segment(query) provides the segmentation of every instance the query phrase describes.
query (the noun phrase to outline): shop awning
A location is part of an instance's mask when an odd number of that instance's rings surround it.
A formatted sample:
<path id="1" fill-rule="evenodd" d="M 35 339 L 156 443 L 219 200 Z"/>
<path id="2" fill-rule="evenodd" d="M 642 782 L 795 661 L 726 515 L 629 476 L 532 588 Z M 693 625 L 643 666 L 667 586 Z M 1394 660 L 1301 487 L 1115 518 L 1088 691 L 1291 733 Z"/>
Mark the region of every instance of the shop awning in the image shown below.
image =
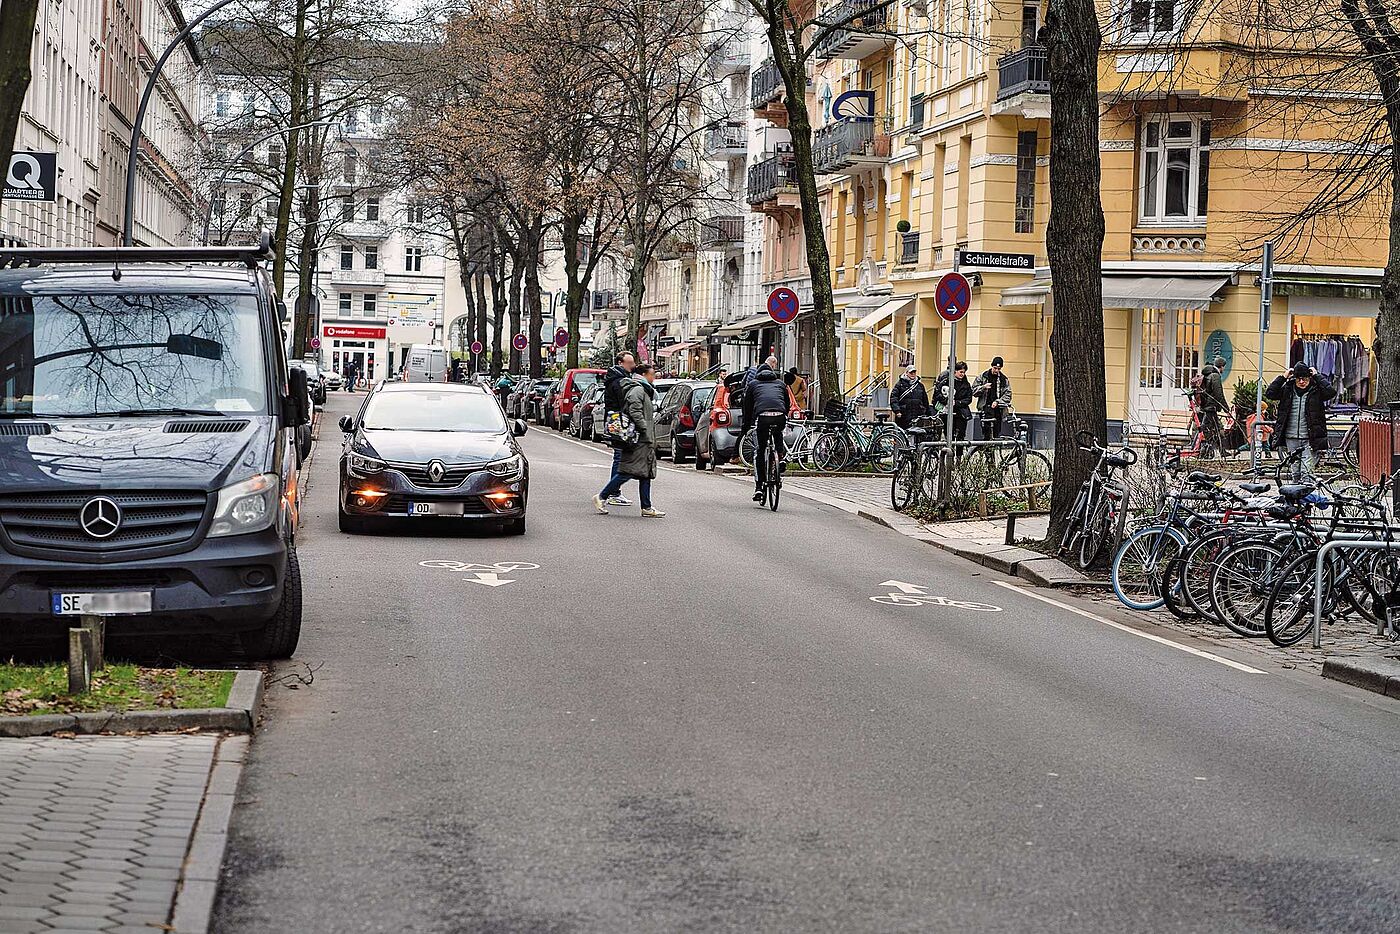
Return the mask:
<path id="1" fill-rule="evenodd" d="M 768 314 L 761 314 L 738 320 L 718 329 L 717 334 L 725 336 L 735 336 L 762 327 L 776 324 Z"/>
<path id="2" fill-rule="evenodd" d="M 661 358 L 667 358 L 676 354 L 686 351 L 695 346 L 695 342 L 684 342 L 661 348 L 656 355 Z"/>
<path id="3" fill-rule="evenodd" d="M 865 294 L 859 296 L 844 305 L 843 312 L 848 315 L 860 313 L 866 311 L 877 309 L 892 300 L 893 296 L 887 292 L 876 294 Z"/>
<path id="4" fill-rule="evenodd" d="M 1049 294 L 1051 286 L 1049 278 L 1010 287 L 1002 290 L 1000 300 L 1000 307 L 1031 306 L 1038 305 L 1045 302 Z"/>
<path id="5" fill-rule="evenodd" d="M 1103 281 L 1103 306 L 1107 308 L 1207 310 L 1214 296 L 1232 280 L 1229 276 L 1207 277 L 1160 277 L 1104 276 Z"/>
<path id="6" fill-rule="evenodd" d="M 1379 278 L 1351 276 L 1298 276 L 1276 275 L 1274 279 L 1274 290 L 1276 295 L 1322 298 L 1352 299 L 1379 302 L 1381 295 Z"/>
<path id="7" fill-rule="evenodd" d="M 886 296 L 882 304 L 855 323 L 846 327 L 846 333 L 877 334 L 883 326 L 890 322 L 894 316 L 906 310 L 915 300 L 911 297 L 903 297 L 891 299 Z M 848 315 L 853 308 L 849 304 L 845 310 Z"/>

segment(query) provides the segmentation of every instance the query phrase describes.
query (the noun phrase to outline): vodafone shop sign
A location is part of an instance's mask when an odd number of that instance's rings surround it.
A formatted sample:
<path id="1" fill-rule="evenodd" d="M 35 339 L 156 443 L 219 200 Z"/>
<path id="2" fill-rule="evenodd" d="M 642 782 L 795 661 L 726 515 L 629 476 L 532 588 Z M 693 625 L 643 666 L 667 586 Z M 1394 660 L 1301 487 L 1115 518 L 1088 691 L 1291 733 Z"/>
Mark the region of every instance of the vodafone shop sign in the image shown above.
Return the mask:
<path id="1" fill-rule="evenodd" d="M 324 336 L 330 338 L 373 339 L 384 339 L 386 335 L 386 327 L 345 326 L 327 325 L 322 328 Z"/>

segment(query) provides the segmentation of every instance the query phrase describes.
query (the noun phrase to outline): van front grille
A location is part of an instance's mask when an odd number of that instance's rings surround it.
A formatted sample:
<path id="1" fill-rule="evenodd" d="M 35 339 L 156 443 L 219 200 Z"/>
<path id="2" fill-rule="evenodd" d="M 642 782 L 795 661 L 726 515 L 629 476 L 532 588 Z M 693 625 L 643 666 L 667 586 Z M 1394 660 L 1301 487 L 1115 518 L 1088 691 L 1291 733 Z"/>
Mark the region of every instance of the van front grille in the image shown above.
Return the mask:
<path id="1" fill-rule="evenodd" d="M 106 491 L 35 493 L 0 493 L 0 526 L 13 544 L 21 547 L 55 549 L 73 552 L 74 561 L 95 553 L 109 553 L 182 544 L 193 539 L 203 519 L 208 501 L 207 494 L 199 491 L 123 491 Z M 85 505 L 98 496 L 110 499 L 121 511 L 116 531 L 106 537 L 94 536 L 84 529 L 81 519 Z"/>

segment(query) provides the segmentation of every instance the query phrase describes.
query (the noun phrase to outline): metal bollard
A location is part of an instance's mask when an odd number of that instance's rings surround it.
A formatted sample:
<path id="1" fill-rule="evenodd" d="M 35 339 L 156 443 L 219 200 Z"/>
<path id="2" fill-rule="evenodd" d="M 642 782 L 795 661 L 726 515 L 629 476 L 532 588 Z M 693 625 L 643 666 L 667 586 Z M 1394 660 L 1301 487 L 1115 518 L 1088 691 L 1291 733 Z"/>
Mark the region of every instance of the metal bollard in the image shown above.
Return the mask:
<path id="1" fill-rule="evenodd" d="M 1016 513 L 1009 513 L 1006 517 L 1006 528 L 1004 541 L 1006 545 L 1014 545 L 1015 539 Z"/>

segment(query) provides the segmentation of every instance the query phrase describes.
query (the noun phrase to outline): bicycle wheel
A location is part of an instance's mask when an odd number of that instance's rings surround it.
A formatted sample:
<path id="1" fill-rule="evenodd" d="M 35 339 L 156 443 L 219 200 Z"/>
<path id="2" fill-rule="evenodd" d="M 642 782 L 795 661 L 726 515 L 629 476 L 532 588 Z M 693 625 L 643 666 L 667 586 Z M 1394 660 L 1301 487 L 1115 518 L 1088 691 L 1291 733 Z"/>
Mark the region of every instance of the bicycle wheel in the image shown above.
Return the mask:
<path id="1" fill-rule="evenodd" d="M 779 469 L 779 463 L 775 449 L 771 447 L 766 451 L 767 469 L 767 501 L 770 511 L 776 512 L 778 508 L 782 478 Z"/>
<path id="2" fill-rule="evenodd" d="M 1087 487 L 1082 486 L 1077 496 L 1075 503 L 1067 520 L 1060 545 L 1059 554 L 1067 557 L 1075 547 L 1079 537 L 1083 531 L 1088 493 Z"/>
<path id="3" fill-rule="evenodd" d="M 1215 533 L 1209 533 L 1189 543 L 1181 559 L 1180 579 L 1182 590 L 1178 600 L 1195 616 L 1211 620 L 1217 623 L 1221 622 L 1210 599 L 1210 574 L 1217 560 L 1234 541 L 1234 534 L 1229 530 L 1220 530 Z"/>
<path id="4" fill-rule="evenodd" d="M 1178 530 L 1164 526 L 1150 526 L 1135 531 L 1116 552 L 1111 569 L 1111 581 L 1115 594 L 1124 605 L 1137 610 L 1149 610 L 1161 607 L 1164 602 L 1163 591 L 1167 568 L 1181 553 L 1185 545 L 1185 539 Z"/>
<path id="5" fill-rule="evenodd" d="M 843 434 L 834 432 L 826 432 L 819 436 L 813 445 L 812 459 L 815 467 L 820 471 L 833 472 L 843 469 L 847 464 L 851 455 L 850 444 Z"/>
<path id="6" fill-rule="evenodd" d="M 1316 554 L 1304 554 L 1297 557 L 1276 575 L 1264 611 L 1264 623 L 1266 635 L 1276 645 L 1283 647 L 1294 645 L 1313 631 L 1314 597 L 1316 593 L 1314 577 Z M 1334 573 L 1333 564 L 1329 563 L 1323 569 L 1322 582 L 1325 613 L 1333 593 Z"/>
<path id="7" fill-rule="evenodd" d="M 1353 470 L 1359 469 L 1359 429 L 1354 426 L 1344 435 L 1342 443 L 1342 454 L 1345 462 Z"/>
<path id="8" fill-rule="evenodd" d="M 1078 567 L 1082 570 L 1087 570 L 1100 558 L 1110 533 L 1110 502 L 1106 493 L 1102 492 L 1091 508 L 1091 512 L 1085 520 L 1083 532 L 1079 539 Z"/>
<path id="9" fill-rule="evenodd" d="M 1263 618 L 1266 604 L 1283 556 L 1282 549 L 1263 541 L 1245 541 L 1233 545 L 1222 554 L 1211 571 L 1209 589 L 1211 604 L 1219 621 L 1241 636 L 1257 638 L 1265 635 Z"/>
<path id="10" fill-rule="evenodd" d="M 891 501 L 894 509 L 902 512 L 908 509 L 914 499 L 919 483 L 917 454 L 912 451 L 901 454 L 891 480 Z"/>
<path id="11" fill-rule="evenodd" d="M 1188 600 L 1183 578 L 1186 565 L 1185 554 L 1176 556 L 1167 567 L 1164 576 L 1162 594 L 1165 606 L 1172 615 L 1183 620 L 1191 620 L 1200 618 L 1200 614 L 1195 610 Z"/>
<path id="12" fill-rule="evenodd" d="M 746 468 L 752 469 L 755 465 L 756 445 L 756 431 L 747 431 L 742 435 L 737 451 L 737 456 L 740 463 Z"/>
<path id="13" fill-rule="evenodd" d="M 901 448 L 901 438 L 902 432 L 895 430 L 878 433 L 870 444 L 867 454 L 875 472 L 887 474 L 895 471 Z"/>

